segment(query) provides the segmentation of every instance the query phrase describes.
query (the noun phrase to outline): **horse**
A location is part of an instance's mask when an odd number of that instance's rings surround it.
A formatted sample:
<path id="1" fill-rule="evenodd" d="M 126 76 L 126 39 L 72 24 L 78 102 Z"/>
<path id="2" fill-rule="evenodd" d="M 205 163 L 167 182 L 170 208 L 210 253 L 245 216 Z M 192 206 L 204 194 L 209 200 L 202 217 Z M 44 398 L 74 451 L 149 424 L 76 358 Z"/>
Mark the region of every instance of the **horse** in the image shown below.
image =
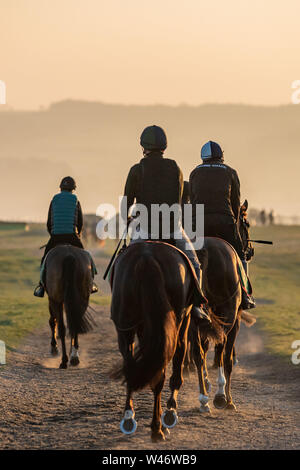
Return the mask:
<path id="1" fill-rule="evenodd" d="M 242 242 L 243 246 L 243 250 L 245 254 L 245 257 L 247 262 L 251 260 L 254 255 L 254 249 L 252 243 L 249 241 L 250 237 L 250 224 L 247 218 L 248 202 L 246 199 L 243 204 L 242 204 L 240 208 L 240 212 L 238 222 L 238 228 L 239 232 Z"/>
<path id="2" fill-rule="evenodd" d="M 51 354 L 55 357 L 58 353 L 56 337 L 56 331 L 58 326 L 58 332 L 61 340 L 62 350 L 62 358 L 60 366 L 61 369 L 66 369 L 68 364 L 68 359 L 65 341 L 66 331 L 63 312 L 65 311 L 68 329 L 71 337 L 70 358 L 70 365 L 75 366 L 80 363 L 78 351 L 79 347 L 78 336 L 91 330 L 94 322 L 90 314 L 87 310 L 89 303 L 89 299 L 92 283 L 91 261 L 90 256 L 85 250 L 71 245 L 59 245 L 50 250 L 45 261 L 45 289 L 48 295 L 50 317 L 49 324 L 52 332 L 51 343 Z"/>
<path id="3" fill-rule="evenodd" d="M 242 243 L 244 254 L 245 252 L 246 267 L 244 266 L 246 270 L 246 274 L 248 275 L 248 264 L 254 255 L 254 249 L 252 243 L 249 241 L 250 237 L 250 224 L 247 218 L 248 202 L 246 199 L 240 208 L 240 212 L 238 222 L 238 229 Z M 239 362 L 236 354 L 236 349 L 234 346 L 233 351 L 233 362 L 235 366 Z M 213 368 L 218 368 L 216 353 L 215 355 L 213 364 Z"/>
<path id="4" fill-rule="evenodd" d="M 183 381 L 183 362 L 186 350 L 187 335 L 194 292 L 194 276 L 186 260 L 184 254 L 169 244 L 157 241 L 139 241 L 129 245 L 115 261 L 112 288 L 111 316 L 117 332 L 119 349 L 123 358 L 122 366 L 113 371 L 113 378 L 118 379 L 123 378 L 127 389 L 124 417 L 120 425 L 121 431 L 126 434 L 135 433 L 136 425 L 132 394 L 150 385 L 154 396 L 154 406 L 151 427 L 151 437 L 153 441 L 164 440 L 168 430 L 177 424 L 177 396 Z M 167 409 L 162 415 L 161 395 L 165 380 L 167 366 L 172 359 L 173 366 L 172 374 L 169 382 L 171 395 L 167 403 Z M 218 337 L 216 324 L 211 324 L 204 319 L 202 327 L 211 338 Z M 137 336 L 139 344 L 135 351 L 135 336 Z"/>
<path id="5" fill-rule="evenodd" d="M 241 320 L 251 327 L 256 321 L 253 315 L 241 310 L 241 289 L 238 271 L 238 256 L 230 244 L 221 239 L 212 237 L 205 237 L 203 249 L 196 251 L 202 268 L 202 285 L 203 291 L 208 300 L 208 304 L 214 315 L 218 318 L 224 333 L 223 340 L 217 343 L 215 347 L 215 359 L 218 370 L 218 388 L 213 401 L 214 406 L 219 409 L 227 408 L 232 410 L 236 409 L 231 393 L 231 377 L 233 365 L 233 352 Z M 208 393 L 210 389 L 206 360 L 210 339 L 201 337 L 201 333 L 197 327 L 192 325 L 191 332 L 191 346 L 193 359 L 198 369 L 200 394 L 204 396 L 199 412 L 210 412 L 208 401 Z M 201 378 L 202 374 L 204 378 L 204 386 Z"/>

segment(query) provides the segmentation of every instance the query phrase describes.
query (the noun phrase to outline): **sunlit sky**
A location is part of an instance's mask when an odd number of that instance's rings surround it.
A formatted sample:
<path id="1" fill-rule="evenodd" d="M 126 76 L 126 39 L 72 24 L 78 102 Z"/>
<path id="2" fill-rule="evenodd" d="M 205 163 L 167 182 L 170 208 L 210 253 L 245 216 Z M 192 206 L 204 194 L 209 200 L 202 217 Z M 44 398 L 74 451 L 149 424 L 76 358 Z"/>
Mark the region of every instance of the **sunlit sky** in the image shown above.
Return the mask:
<path id="1" fill-rule="evenodd" d="M 300 64 L 299 60 L 300 38 L 299 30 L 300 0 L 164 0 L 0 0 L 0 79 L 6 82 L 8 104 L 16 109 L 35 109 L 66 98 L 102 101 L 111 103 L 142 104 L 162 103 L 176 105 L 182 103 L 197 105 L 204 103 L 240 103 L 274 105 L 291 102 L 291 83 L 300 77 Z"/>

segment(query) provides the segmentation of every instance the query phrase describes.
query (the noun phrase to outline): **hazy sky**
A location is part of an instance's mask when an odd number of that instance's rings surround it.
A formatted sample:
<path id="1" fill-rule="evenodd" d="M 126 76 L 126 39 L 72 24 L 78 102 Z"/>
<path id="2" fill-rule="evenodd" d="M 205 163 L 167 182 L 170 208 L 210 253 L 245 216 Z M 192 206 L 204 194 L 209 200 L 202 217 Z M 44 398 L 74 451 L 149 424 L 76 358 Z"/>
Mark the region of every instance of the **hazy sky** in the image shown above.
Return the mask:
<path id="1" fill-rule="evenodd" d="M 149 104 L 156 103 L 178 104 L 183 102 L 194 105 L 210 102 L 231 102 L 273 105 L 291 102 L 291 83 L 300 77 L 299 53 L 300 45 L 299 23 L 300 19 L 300 0 L 87 0 L 0 0 L 0 79 L 6 82 L 8 103 L 15 108 L 34 108 L 67 98 L 93 100 L 117 103 Z"/>

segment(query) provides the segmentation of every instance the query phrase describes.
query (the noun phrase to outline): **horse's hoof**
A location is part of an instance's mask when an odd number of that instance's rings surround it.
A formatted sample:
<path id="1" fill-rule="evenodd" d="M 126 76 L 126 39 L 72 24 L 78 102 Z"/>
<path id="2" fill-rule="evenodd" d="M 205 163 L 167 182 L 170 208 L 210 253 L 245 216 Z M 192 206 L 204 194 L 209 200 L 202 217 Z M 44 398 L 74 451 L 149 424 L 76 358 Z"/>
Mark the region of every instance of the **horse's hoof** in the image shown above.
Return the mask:
<path id="1" fill-rule="evenodd" d="M 228 404 L 227 402 L 226 408 L 227 410 L 236 411 L 237 409 L 234 403 L 233 402 L 229 402 Z"/>
<path id="2" fill-rule="evenodd" d="M 167 428 L 174 428 L 178 421 L 178 417 L 176 411 L 176 410 L 171 408 L 171 409 L 166 410 L 162 415 L 161 418 L 162 425 Z"/>
<path id="3" fill-rule="evenodd" d="M 210 414 L 211 412 L 210 406 L 208 404 L 206 405 L 201 405 L 199 409 L 200 413 L 203 414 Z"/>
<path id="4" fill-rule="evenodd" d="M 70 365 L 75 366 L 79 365 L 80 362 L 79 357 L 75 357 L 77 356 L 73 357 L 70 359 Z"/>
<path id="5" fill-rule="evenodd" d="M 165 436 L 163 432 L 161 431 L 157 431 L 159 432 L 152 433 L 151 438 L 152 441 L 154 442 L 163 441 L 165 440 Z"/>
<path id="6" fill-rule="evenodd" d="M 133 412 L 130 410 L 126 410 L 125 412 L 124 419 L 121 421 L 120 426 L 121 432 L 127 435 L 131 435 L 132 434 L 136 431 L 137 427 L 137 423 L 135 419 L 134 418 L 134 412 Z"/>
<path id="7" fill-rule="evenodd" d="M 224 409 L 226 407 L 227 403 L 227 401 L 225 395 L 216 395 L 214 398 L 213 403 L 215 407 L 215 408 L 220 409 Z"/>
<path id="8" fill-rule="evenodd" d="M 55 346 L 54 348 L 52 345 L 51 350 L 50 352 L 52 356 L 57 356 L 59 353 L 59 351 L 57 347 Z"/>
<path id="9" fill-rule="evenodd" d="M 67 369 L 67 363 L 61 363 L 59 367 L 61 369 Z"/>
<path id="10" fill-rule="evenodd" d="M 233 364 L 234 366 L 238 364 L 239 362 L 240 361 L 236 358 L 233 359 Z"/>

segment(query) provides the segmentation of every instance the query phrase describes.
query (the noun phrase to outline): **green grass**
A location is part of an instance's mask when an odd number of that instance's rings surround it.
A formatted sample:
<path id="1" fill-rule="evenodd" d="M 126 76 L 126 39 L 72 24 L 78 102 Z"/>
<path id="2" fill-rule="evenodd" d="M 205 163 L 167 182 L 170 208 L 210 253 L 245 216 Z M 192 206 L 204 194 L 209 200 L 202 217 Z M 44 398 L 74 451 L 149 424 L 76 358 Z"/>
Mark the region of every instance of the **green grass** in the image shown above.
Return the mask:
<path id="1" fill-rule="evenodd" d="M 251 229 L 251 238 L 273 240 L 274 246 L 255 245 L 255 256 L 250 265 L 250 276 L 253 286 L 254 296 L 258 301 L 258 306 L 253 312 L 257 318 L 257 323 L 264 336 L 267 349 L 271 352 L 287 358 L 291 356 L 292 352 L 291 345 L 294 340 L 300 339 L 300 291 L 299 287 L 300 273 L 300 227 L 291 227 L 276 226 L 272 227 L 259 227 Z M 47 295 L 43 300 L 33 297 L 33 290 L 39 279 L 39 265 L 42 252 L 39 247 L 47 241 L 48 237 L 43 227 L 38 225 L 32 226 L 28 233 L 15 226 L 2 229 L 0 224 L 0 338 L 6 342 L 8 350 L 15 348 L 26 334 L 48 322 L 48 315 Z M 100 288 L 104 295 L 95 294 L 91 298 L 91 303 L 100 306 L 109 305 L 110 301 L 109 289 L 101 279 L 115 246 L 114 241 L 108 241 L 102 250 L 97 249 L 96 261 L 99 273 Z"/>
<path id="2" fill-rule="evenodd" d="M 12 224 L 11 228 L 0 224 L 0 339 L 6 342 L 6 346 L 8 351 L 16 348 L 22 339 L 29 333 L 43 325 L 47 324 L 49 316 L 48 303 L 47 295 L 42 299 L 33 296 L 33 291 L 39 280 L 39 271 L 40 261 L 43 251 L 38 248 L 47 242 L 48 236 L 44 228 L 39 225 L 33 225 L 28 233 Z M 94 294 L 91 298 L 91 304 L 102 305 L 109 305 L 111 296 Z M 99 256 L 104 258 L 104 264 L 108 262 L 112 246 L 109 245 Z"/>
<path id="3" fill-rule="evenodd" d="M 41 234 L 40 228 L 37 227 L 36 232 L 26 232 L 18 227 L 13 226 L 9 229 L 0 225 L 0 335 L 0 339 L 4 341 L 8 350 L 15 348 L 23 337 L 46 320 L 48 316 L 47 299 L 38 299 L 33 296 L 33 289 L 39 279 L 39 259 L 40 253 L 38 249 L 39 243 L 42 244 L 47 239 L 45 231 L 42 232 L 41 243 L 39 238 Z"/>
<path id="4" fill-rule="evenodd" d="M 292 341 L 300 339 L 300 227 L 288 226 L 254 227 L 251 232 L 251 238 L 270 240 L 274 242 L 273 246 L 255 244 L 255 256 L 250 265 L 250 276 L 253 286 L 254 296 L 258 301 L 258 306 L 253 312 L 257 317 L 258 326 L 264 334 L 267 349 L 271 352 L 286 357 L 290 357 L 293 351 L 291 347 Z"/>

